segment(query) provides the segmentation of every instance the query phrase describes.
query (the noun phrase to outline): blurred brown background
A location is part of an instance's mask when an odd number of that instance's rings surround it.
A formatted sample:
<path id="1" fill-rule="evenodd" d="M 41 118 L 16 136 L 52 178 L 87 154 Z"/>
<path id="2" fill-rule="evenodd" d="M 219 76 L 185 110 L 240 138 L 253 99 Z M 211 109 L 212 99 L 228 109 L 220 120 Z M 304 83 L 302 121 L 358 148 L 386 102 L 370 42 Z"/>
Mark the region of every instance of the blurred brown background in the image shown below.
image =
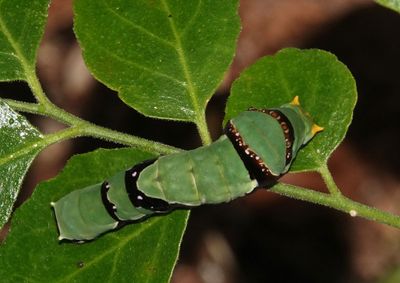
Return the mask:
<path id="1" fill-rule="evenodd" d="M 359 201 L 400 214 L 400 154 L 398 150 L 400 127 L 399 123 L 400 87 L 399 73 L 400 59 L 400 15 L 366 0 L 242 0 L 240 10 L 243 27 L 238 44 L 236 57 L 218 93 L 211 101 L 208 110 L 209 123 L 214 139 L 220 135 L 223 111 L 230 84 L 244 68 L 262 56 L 272 54 L 285 47 L 321 48 L 332 52 L 349 67 L 356 79 L 359 93 L 359 100 L 352 125 L 345 141 L 334 154 L 330 162 L 330 167 L 339 186 L 347 196 Z M 250 196 L 225 205 L 202 207 L 194 210 L 183 242 L 181 256 L 173 276 L 173 283 L 316 282 L 379 282 L 383 283 L 400 282 L 400 278 L 388 279 L 400 271 L 400 230 L 349 216 L 333 210 L 263 192 L 258 192 Z M 99 124 L 188 149 L 200 145 L 196 130 L 192 125 L 147 119 L 123 104 L 114 93 L 94 80 L 86 69 L 72 31 L 72 0 L 53 0 L 45 37 L 40 50 L 38 71 L 46 92 L 56 104 L 75 114 Z M 20 201 L 29 196 L 37 182 L 55 176 L 62 168 L 71 154 L 90 151 L 98 147 L 110 147 L 115 145 L 89 139 L 80 139 L 51 146 L 38 157 L 27 178 Z M 316 174 L 286 176 L 286 181 L 323 191 L 325 186 Z M 0 90 L 3 97 L 9 94 L 28 101 L 32 99 L 25 84 L 17 83 L 1 83 Z M 46 133 L 61 129 L 62 125 L 47 119 L 29 116 L 32 122 Z"/>

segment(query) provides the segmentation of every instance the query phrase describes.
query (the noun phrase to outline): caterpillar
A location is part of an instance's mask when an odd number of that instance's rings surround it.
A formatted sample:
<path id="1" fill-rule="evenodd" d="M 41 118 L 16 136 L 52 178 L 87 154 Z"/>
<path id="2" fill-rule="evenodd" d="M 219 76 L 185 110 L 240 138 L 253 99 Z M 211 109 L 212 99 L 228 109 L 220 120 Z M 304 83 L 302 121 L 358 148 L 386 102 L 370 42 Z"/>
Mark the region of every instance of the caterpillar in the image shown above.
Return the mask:
<path id="1" fill-rule="evenodd" d="M 144 161 L 123 172 L 118 173 L 102 183 L 97 184 L 78 190 L 73 191 L 56 202 L 51 203 L 55 213 L 59 234 L 59 240 L 91 240 L 108 231 L 127 223 L 140 220 L 155 214 L 166 213 L 176 208 L 188 208 L 205 204 L 215 204 L 229 201 L 247 194 L 258 188 L 271 187 L 283 175 L 287 172 L 299 149 L 312 139 L 315 134 L 324 129 L 314 123 L 311 118 L 300 105 L 297 95 L 293 101 L 276 108 L 266 109 L 250 109 L 241 113 L 227 122 L 223 135 L 212 144 L 191 150 Z"/>

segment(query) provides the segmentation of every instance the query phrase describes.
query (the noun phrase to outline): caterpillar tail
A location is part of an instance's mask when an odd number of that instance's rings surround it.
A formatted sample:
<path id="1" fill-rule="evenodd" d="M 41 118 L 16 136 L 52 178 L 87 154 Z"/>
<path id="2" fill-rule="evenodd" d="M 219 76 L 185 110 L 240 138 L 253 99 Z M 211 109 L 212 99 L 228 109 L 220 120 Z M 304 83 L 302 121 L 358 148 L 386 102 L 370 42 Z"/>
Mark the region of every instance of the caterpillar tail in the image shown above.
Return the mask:
<path id="1" fill-rule="evenodd" d="M 142 170 L 155 160 L 151 160 L 136 165 L 127 171 L 118 173 L 106 181 L 98 184 L 86 187 L 82 189 L 73 191 L 57 201 L 51 203 L 55 213 L 59 234 L 59 240 L 65 239 L 69 240 L 84 241 L 91 240 L 108 231 L 112 230 L 125 223 L 142 219 L 156 213 L 160 213 L 170 211 L 170 206 L 162 200 L 153 199 L 146 196 L 136 188 L 136 180 Z"/>

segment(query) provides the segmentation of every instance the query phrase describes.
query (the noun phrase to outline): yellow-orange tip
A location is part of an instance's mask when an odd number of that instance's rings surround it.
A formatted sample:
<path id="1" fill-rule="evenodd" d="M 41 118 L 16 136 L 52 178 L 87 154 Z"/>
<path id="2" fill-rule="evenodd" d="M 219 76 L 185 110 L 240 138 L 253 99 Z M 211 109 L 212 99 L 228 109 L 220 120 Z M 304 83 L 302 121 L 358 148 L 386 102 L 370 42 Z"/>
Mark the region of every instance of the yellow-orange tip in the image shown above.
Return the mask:
<path id="1" fill-rule="evenodd" d="M 313 124 L 311 131 L 314 136 L 315 134 L 324 130 L 324 128 L 317 125 L 318 124 Z"/>
<path id="2" fill-rule="evenodd" d="M 292 106 L 293 105 L 299 106 L 300 105 L 299 98 L 298 96 L 295 96 L 291 102 Z"/>

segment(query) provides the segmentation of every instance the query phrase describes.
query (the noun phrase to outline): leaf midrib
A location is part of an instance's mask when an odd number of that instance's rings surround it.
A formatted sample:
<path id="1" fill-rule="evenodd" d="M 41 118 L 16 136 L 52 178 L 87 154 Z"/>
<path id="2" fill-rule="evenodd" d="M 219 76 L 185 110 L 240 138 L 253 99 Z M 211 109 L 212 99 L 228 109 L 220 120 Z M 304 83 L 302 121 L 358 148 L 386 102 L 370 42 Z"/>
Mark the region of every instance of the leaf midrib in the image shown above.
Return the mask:
<path id="1" fill-rule="evenodd" d="M 7 154 L 0 158 L 0 166 L 1 166 L 17 159 L 22 156 L 27 155 L 36 149 L 37 150 L 41 150 L 46 144 L 47 143 L 42 141 L 44 140 L 40 140 L 40 136 L 38 136 L 38 140 L 32 142 L 28 144 L 27 144 L 17 151 L 12 152 L 14 153 Z"/>
<path id="2" fill-rule="evenodd" d="M 175 46 L 179 61 L 182 67 L 183 72 L 185 79 L 187 83 L 187 88 L 192 104 L 194 111 L 196 114 L 196 120 L 200 120 L 201 114 L 199 102 L 197 98 L 197 92 L 194 86 L 191 73 L 187 62 L 186 57 L 181 40 L 180 36 L 175 25 L 175 23 L 172 17 L 168 18 L 170 25 L 170 27 L 175 39 Z M 169 7 L 166 0 L 161 1 L 166 12 L 169 16 L 171 13 Z"/>
<path id="3" fill-rule="evenodd" d="M 17 151 L 0 157 L 0 166 L 18 158 L 18 157 L 26 155 L 34 151 L 40 151 L 44 148 L 56 142 L 75 137 L 81 135 L 82 127 L 72 127 L 52 134 L 49 134 L 44 136 L 40 134 L 36 135 L 37 141 L 33 140 L 26 144 Z"/>

